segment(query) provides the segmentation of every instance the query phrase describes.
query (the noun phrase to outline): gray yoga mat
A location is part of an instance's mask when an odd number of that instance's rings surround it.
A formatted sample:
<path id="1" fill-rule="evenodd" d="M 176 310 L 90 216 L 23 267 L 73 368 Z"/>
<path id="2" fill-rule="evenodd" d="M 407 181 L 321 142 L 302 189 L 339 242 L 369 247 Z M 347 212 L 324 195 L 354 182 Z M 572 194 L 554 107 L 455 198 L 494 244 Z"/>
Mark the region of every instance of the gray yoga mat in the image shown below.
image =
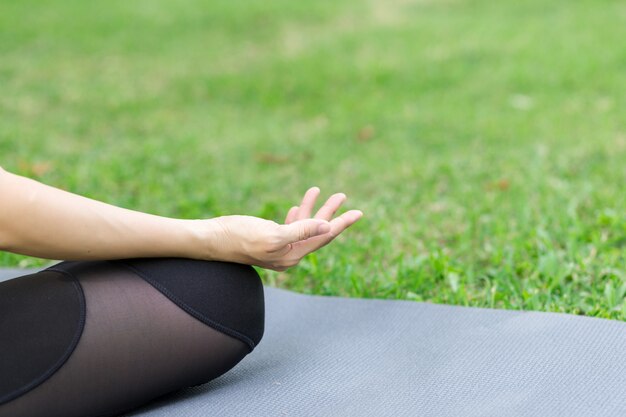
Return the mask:
<path id="1" fill-rule="evenodd" d="M 619 417 L 626 417 L 626 323 L 561 314 L 480 309 L 404 301 L 357 299 L 303 295 L 266 286 L 266 333 L 259 346 L 232 370 L 209 383 L 165 396 L 131 413 L 126 417 L 275 416 L 456 416 Z M 26 273 L 13 271 L 8 276 Z"/>

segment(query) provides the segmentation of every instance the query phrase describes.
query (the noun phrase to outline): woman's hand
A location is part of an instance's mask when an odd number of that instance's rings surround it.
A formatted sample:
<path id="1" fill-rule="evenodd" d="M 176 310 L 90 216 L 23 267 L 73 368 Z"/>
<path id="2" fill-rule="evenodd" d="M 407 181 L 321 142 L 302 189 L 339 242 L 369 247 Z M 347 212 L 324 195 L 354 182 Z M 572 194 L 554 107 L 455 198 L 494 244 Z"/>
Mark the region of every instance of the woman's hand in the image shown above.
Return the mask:
<path id="1" fill-rule="evenodd" d="M 209 259 L 221 260 L 249 264 L 279 271 L 283 271 L 290 267 L 297 265 L 304 256 L 326 245 L 362 216 L 362 211 L 352 210 L 334 218 L 333 216 L 346 199 L 345 193 L 333 194 L 312 218 L 312 211 L 320 192 L 319 188 L 313 187 L 306 192 L 300 205 L 290 208 L 283 225 L 267 220 L 250 216 L 235 215 L 218 217 L 207 221 L 211 224 L 209 228 L 210 238 Z"/>

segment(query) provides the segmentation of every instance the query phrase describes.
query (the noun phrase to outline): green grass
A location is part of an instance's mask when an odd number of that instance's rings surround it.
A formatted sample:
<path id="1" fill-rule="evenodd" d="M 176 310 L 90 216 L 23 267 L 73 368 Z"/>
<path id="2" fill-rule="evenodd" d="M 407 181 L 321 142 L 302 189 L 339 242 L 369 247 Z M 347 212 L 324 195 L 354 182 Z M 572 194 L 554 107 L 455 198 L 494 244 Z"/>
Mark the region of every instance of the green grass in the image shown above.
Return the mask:
<path id="1" fill-rule="evenodd" d="M 7 1 L 0 3 L 0 162 L 7 169 L 92 198 L 161 215 L 195 218 L 240 213 L 280 220 L 308 186 L 319 185 L 325 196 L 340 190 L 349 195 L 349 207 L 363 209 L 365 218 L 337 242 L 304 259 L 299 268 L 283 273 L 263 272 L 265 283 L 314 294 L 406 299 L 500 308 L 555 311 L 626 320 L 626 76 L 626 3 L 616 0 L 491 1 L 485 0 L 345 0 L 306 2 L 255 0 L 108 1 L 105 5 L 73 0 L 54 1 Z M 41 265 L 41 260 L 1 253 L 1 265 Z"/>

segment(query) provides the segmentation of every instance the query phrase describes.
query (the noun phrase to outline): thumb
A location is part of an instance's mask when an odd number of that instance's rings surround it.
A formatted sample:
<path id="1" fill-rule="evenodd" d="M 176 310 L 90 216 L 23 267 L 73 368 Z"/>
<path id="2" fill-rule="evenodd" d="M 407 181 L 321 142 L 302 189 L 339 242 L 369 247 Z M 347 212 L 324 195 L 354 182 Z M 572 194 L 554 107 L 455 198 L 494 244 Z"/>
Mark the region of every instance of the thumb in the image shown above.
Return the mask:
<path id="1" fill-rule="evenodd" d="M 328 221 L 317 219 L 303 219 L 287 225 L 281 225 L 283 237 L 286 243 L 293 243 L 311 238 L 312 237 L 324 234 L 330 231 L 331 227 Z"/>

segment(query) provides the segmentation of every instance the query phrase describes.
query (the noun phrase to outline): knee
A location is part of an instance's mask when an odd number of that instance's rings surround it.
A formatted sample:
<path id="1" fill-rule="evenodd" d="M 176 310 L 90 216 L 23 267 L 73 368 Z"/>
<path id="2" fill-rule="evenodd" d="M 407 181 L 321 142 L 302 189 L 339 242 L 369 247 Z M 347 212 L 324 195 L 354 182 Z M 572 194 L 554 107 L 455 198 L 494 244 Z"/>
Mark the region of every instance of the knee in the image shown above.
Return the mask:
<path id="1" fill-rule="evenodd" d="M 265 307 L 263 286 L 260 276 L 252 266 L 240 264 L 223 262 L 209 262 L 211 268 L 215 269 L 220 278 L 217 288 L 223 296 L 221 300 L 225 311 L 221 321 L 228 322 L 230 326 L 238 330 L 253 343 L 248 343 L 252 349 L 258 345 L 264 335 L 265 321 Z"/>
<path id="2" fill-rule="evenodd" d="M 131 259 L 115 261 L 133 270 L 187 312 L 208 325 L 224 333 L 237 338 L 247 344 L 251 352 L 258 344 L 264 335 L 265 310 L 263 286 L 259 275 L 252 266 L 234 263 L 173 258 L 155 258 L 151 259 Z"/>

